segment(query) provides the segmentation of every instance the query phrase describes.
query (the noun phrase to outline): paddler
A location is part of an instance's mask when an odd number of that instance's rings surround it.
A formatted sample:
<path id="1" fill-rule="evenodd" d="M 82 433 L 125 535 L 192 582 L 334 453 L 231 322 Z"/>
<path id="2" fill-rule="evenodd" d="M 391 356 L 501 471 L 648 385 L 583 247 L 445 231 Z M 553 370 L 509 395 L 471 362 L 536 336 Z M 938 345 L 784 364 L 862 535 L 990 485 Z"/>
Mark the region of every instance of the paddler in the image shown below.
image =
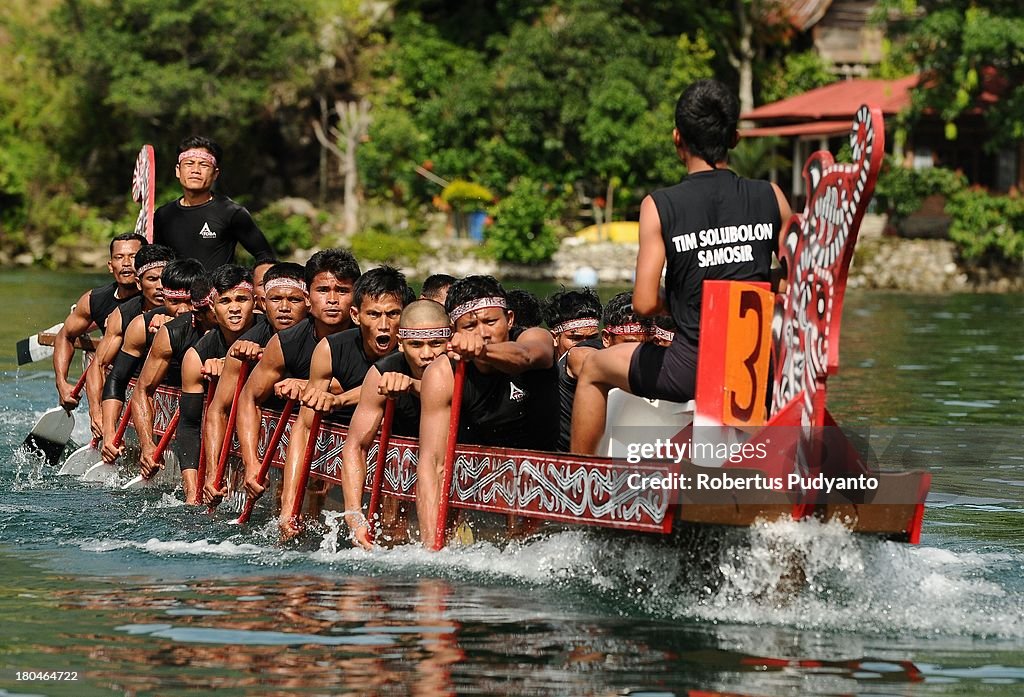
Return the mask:
<path id="1" fill-rule="evenodd" d="M 207 409 L 203 424 L 203 438 L 206 445 L 206 481 L 204 485 L 204 501 L 217 504 L 227 493 L 226 485 L 215 486 L 217 464 L 222 446 L 238 379 L 243 361 L 257 362 L 272 336 L 304 320 L 310 307 L 303 266 L 292 262 L 281 262 L 269 268 L 264 277 L 266 314 L 257 316 L 253 327 L 239 338 L 230 348 L 214 397 Z"/>
<path id="2" fill-rule="evenodd" d="M 121 453 L 122 447 L 114 445 L 113 441 L 126 397 L 129 381 L 138 375 L 155 337 L 163 321 L 192 311 L 191 286 L 205 274 L 202 264 L 193 259 L 176 259 L 163 266 L 160 279 L 163 302 L 161 307 L 146 311 L 131 321 L 125 332 L 121 348 L 114 360 L 104 382 L 102 397 L 103 425 L 103 461 L 113 463 Z"/>
<path id="3" fill-rule="evenodd" d="M 88 291 L 81 296 L 67 317 L 54 342 L 53 367 L 60 406 L 69 410 L 76 407 L 79 400 L 71 397 L 75 386 L 67 381 L 67 375 L 74 352 L 74 341 L 95 327 L 104 332 L 107 319 L 116 307 L 139 294 L 134 265 L 134 255 L 148 242 L 144 237 L 135 233 L 125 233 L 112 238 L 109 247 L 110 258 L 107 263 L 108 270 L 114 278 L 112 282 Z M 90 413 L 94 408 L 90 402 Z"/>
<path id="4" fill-rule="evenodd" d="M 454 383 L 455 361 L 466 361 L 461 413 L 459 417 L 459 442 L 502 447 L 554 450 L 558 436 L 558 408 L 557 375 L 551 333 L 542 328 L 512 329 L 514 318 L 508 309 L 505 291 L 491 276 L 471 276 L 455 282 L 449 290 L 446 305 L 454 330 L 449 349 L 450 360 L 433 361 L 425 371 L 421 388 L 420 454 L 417 470 L 416 498 L 421 540 L 428 544 L 433 540 L 439 506 Z"/>
<path id="5" fill-rule="evenodd" d="M 602 305 L 599 297 L 593 289 L 587 288 L 581 290 L 562 290 L 551 295 L 543 305 L 544 318 L 555 340 L 556 360 L 561 359 L 568 350 L 581 342 L 598 335 L 600 331 Z"/>
<path id="6" fill-rule="evenodd" d="M 125 332 L 132 320 L 146 312 L 163 306 L 161 275 L 166 264 L 175 258 L 174 251 L 163 245 L 144 245 L 135 255 L 133 264 L 140 293 L 114 309 L 107 319 L 106 328 L 87 372 L 86 392 L 90 404 L 101 404 L 103 387 L 109 369 L 122 346 Z M 102 413 L 100 408 L 97 419 L 92 420 L 91 429 L 94 437 L 103 437 Z"/>
<path id="7" fill-rule="evenodd" d="M 239 396 L 237 426 L 242 458 L 246 468 L 246 488 L 248 495 L 254 499 L 261 495 L 265 488 L 258 480 L 260 461 L 256 449 L 260 426 L 260 407 L 272 395 L 285 399 L 299 399 L 307 385 L 313 353 L 319 341 L 329 335 L 350 328 L 352 324 L 351 309 L 353 288 L 360 275 L 359 264 L 347 250 L 329 249 L 315 253 L 305 265 L 305 277 L 309 298 L 309 316 L 304 320 L 272 337 Z"/>
<path id="8" fill-rule="evenodd" d="M 420 390 L 424 371 L 434 359 L 444 354 L 452 333 L 448 316 L 443 306 L 431 300 L 418 300 L 405 307 L 401 315 L 398 333 L 398 351 L 378 360 L 368 371 L 362 385 L 359 401 L 351 421 L 343 450 L 343 471 L 342 476 L 346 522 L 353 535 L 353 543 L 367 549 L 371 548 L 366 518 L 362 511 L 363 489 L 366 478 L 366 461 L 368 452 L 381 425 L 386 403 L 389 398 L 395 400 L 392 435 L 414 438 L 418 437 L 420 422 Z"/>
<path id="9" fill-rule="evenodd" d="M 384 266 L 365 272 L 356 283 L 351 311 L 355 327 L 327 337 L 318 344 L 312 358 L 309 384 L 302 396 L 303 407 L 292 428 L 283 476 L 280 525 L 283 538 L 297 534 L 297 521 L 291 519 L 292 505 L 298 494 L 296 483 L 308 463 L 302 462 L 314 410 L 324 413 L 332 423 L 348 425 L 359 401 L 363 381 L 374 363 L 396 350 L 400 317 L 405 303 L 413 297 L 403 274 L 392 267 Z M 333 393 L 329 386 L 333 383 L 340 385 L 340 394 Z"/>
<path id="10" fill-rule="evenodd" d="M 558 450 L 565 453 L 569 450 L 571 439 L 572 413 L 578 378 L 588 357 L 595 351 L 624 343 L 641 343 L 651 339 L 652 320 L 637 316 L 632 306 L 632 292 L 626 291 L 614 296 L 604 307 L 602 318 L 604 326 L 598 334 L 583 340 L 568 349 L 558 360 L 558 379 L 560 402 L 560 429 Z"/>
<path id="11" fill-rule="evenodd" d="M 200 486 L 198 475 L 202 417 L 206 391 L 212 389 L 207 382 L 221 375 L 224 359 L 231 345 L 254 325 L 255 295 L 251 270 L 234 264 L 226 264 L 210 273 L 209 278 L 212 288 L 212 306 L 216 324 L 187 350 L 182 361 L 182 390 L 179 404 L 180 418 L 175 440 L 175 451 L 179 459 L 186 505 L 201 504 Z"/>
<path id="12" fill-rule="evenodd" d="M 215 294 L 209 275 L 205 275 L 194 281 L 190 291 L 193 311 L 181 315 L 163 325 L 157 333 L 141 371 L 131 398 L 132 424 L 139 438 L 141 451 L 140 462 L 142 476 L 149 479 L 162 467 L 154 458 L 156 447 L 153 437 L 154 416 L 153 397 L 158 387 L 165 383 L 174 386 L 181 386 L 181 365 L 187 351 L 209 330 L 216 326 L 216 316 L 212 307 Z"/>
<path id="13" fill-rule="evenodd" d="M 677 101 L 673 143 L 688 172 L 681 183 L 647 196 L 641 203 L 639 241 L 633 306 L 643 317 L 671 313 L 675 323 L 674 339 L 668 348 L 651 343 L 628 343 L 597 352 L 587 360 L 577 386 L 573 413 L 572 452 L 594 454 L 604 431 L 608 392 L 613 386 L 643 397 L 685 402 L 694 397 L 703 281 L 708 280 L 769 281 L 773 254 L 778 248 L 782 223 L 790 218 L 790 209 L 780 189 L 774 183 L 744 179 L 728 169 L 727 153 L 738 141 L 739 103 L 730 89 L 716 80 L 699 80 L 686 89 Z M 665 289 L 659 284 L 667 263 Z"/>
<path id="14" fill-rule="evenodd" d="M 153 218 L 154 242 L 167 245 L 174 249 L 180 258 L 197 258 L 209 272 L 225 264 L 234 263 L 236 246 L 239 242 L 257 261 L 274 259 L 273 250 L 247 209 L 225 196 L 214 194 L 213 187 L 221 172 L 221 147 L 211 139 L 200 136 L 192 136 L 182 141 L 178 147 L 175 174 L 182 188 L 182 196 L 158 208 Z"/>

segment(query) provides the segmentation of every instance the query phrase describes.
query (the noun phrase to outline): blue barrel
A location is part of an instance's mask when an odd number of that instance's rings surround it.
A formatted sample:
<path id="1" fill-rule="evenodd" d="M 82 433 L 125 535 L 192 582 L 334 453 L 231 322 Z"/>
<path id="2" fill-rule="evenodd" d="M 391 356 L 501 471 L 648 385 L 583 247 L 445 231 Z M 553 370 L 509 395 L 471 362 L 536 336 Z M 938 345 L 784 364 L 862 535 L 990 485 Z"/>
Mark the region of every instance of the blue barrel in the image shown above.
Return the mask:
<path id="1" fill-rule="evenodd" d="M 474 211 L 466 214 L 469 236 L 473 241 L 483 242 L 483 228 L 488 214 L 484 211 Z"/>

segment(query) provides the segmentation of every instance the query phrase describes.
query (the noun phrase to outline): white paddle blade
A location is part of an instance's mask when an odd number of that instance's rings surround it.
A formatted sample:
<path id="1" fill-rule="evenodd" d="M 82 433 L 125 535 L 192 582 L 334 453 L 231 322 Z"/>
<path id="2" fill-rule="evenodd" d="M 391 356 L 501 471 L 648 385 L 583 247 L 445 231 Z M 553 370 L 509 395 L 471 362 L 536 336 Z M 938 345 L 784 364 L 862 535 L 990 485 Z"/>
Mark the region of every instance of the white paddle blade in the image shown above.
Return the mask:
<path id="1" fill-rule="evenodd" d="M 17 342 L 16 348 L 17 362 L 19 366 L 46 359 L 51 358 L 54 350 L 52 346 L 46 346 L 39 343 L 38 333 Z M 40 333 L 54 334 L 58 333 L 62 327 L 62 323 L 58 323 Z"/>
<path id="2" fill-rule="evenodd" d="M 30 453 L 42 455 L 52 465 L 56 465 L 65 449 L 75 424 L 74 417 L 68 412 L 61 408 L 55 408 L 44 413 L 23 443 L 23 448 Z"/>
<path id="3" fill-rule="evenodd" d="M 164 454 L 164 464 L 156 474 L 147 479 L 140 474 L 122 486 L 122 490 L 136 490 L 154 488 L 174 489 L 180 478 L 177 459 L 173 452 L 169 451 Z"/>
<path id="4" fill-rule="evenodd" d="M 90 483 L 106 483 L 117 477 L 118 469 L 116 465 L 103 462 L 99 462 L 91 467 L 80 477 L 80 481 Z"/>
<path id="5" fill-rule="evenodd" d="M 58 475 L 80 476 L 102 460 L 102 456 L 101 452 L 90 444 L 87 444 L 72 453 L 67 459 L 58 473 Z"/>

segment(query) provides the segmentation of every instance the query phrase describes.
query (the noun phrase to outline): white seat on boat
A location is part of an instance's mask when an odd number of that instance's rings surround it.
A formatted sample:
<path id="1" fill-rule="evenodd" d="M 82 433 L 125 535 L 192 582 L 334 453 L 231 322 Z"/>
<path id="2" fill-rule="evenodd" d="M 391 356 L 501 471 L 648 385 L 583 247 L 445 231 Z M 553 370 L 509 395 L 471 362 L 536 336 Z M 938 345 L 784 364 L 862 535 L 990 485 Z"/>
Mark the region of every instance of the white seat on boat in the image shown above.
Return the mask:
<path id="1" fill-rule="evenodd" d="M 599 444 L 598 453 L 613 457 L 626 457 L 628 443 L 651 443 L 658 439 L 670 439 L 692 422 L 695 404 L 693 400 L 683 403 L 642 398 L 615 388 L 609 391 L 606 418 L 606 429 Z"/>

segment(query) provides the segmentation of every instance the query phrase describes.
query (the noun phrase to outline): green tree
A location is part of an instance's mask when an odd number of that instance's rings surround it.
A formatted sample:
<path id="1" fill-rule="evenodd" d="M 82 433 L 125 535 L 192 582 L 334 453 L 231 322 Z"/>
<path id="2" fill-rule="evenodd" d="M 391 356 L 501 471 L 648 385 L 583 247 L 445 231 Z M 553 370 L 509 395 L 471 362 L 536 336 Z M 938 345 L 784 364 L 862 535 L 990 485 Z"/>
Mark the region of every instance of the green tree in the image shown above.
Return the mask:
<path id="1" fill-rule="evenodd" d="M 993 146 L 1024 139 L 1024 23 L 1020 3 L 1015 0 L 886 0 L 882 9 L 890 14 L 889 33 L 897 43 L 897 51 L 902 59 L 916 65 L 925 79 L 913 93 L 912 118 L 927 111 L 939 114 L 950 126 L 946 132 L 955 137 L 954 120 L 976 106 L 984 89 L 992 89 L 1001 93 L 997 102 L 986 105 L 986 115 L 992 128 Z"/>
<path id="2" fill-rule="evenodd" d="M 510 194 L 494 207 L 494 223 L 485 231 L 488 246 L 498 260 L 523 264 L 541 263 L 550 260 L 559 247 L 559 242 L 550 221 L 557 216 L 559 206 L 557 202 L 549 200 L 541 185 L 534 180 L 523 177 L 516 182 Z"/>

